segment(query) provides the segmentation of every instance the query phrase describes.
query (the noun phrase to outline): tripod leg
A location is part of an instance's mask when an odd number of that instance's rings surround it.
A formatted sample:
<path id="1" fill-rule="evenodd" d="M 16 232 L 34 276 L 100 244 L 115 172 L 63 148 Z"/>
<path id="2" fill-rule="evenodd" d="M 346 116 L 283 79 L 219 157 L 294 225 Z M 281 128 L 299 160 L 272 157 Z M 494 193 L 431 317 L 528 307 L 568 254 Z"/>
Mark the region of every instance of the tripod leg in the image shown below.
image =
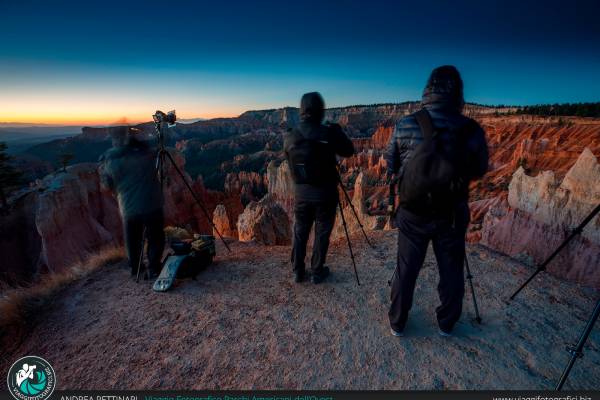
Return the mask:
<path id="1" fill-rule="evenodd" d="M 556 391 L 561 390 L 577 358 L 579 358 L 583 356 L 582 350 L 594 326 L 594 325 L 600 314 L 600 298 L 596 304 L 595 308 L 590 319 L 589 320 L 580 337 L 576 346 L 574 347 L 568 347 L 567 350 L 571 355 L 571 358 L 568 363 L 555 389 Z"/>
<path id="2" fill-rule="evenodd" d="M 482 320 L 480 316 L 477 302 L 475 294 L 474 287 L 472 280 L 473 277 L 471 273 L 467 257 L 465 251 L 465 256 L 464 260 L 467 273 L 467 278 L 469 282 L 470 288 L 472 295 L 476 317 L 475 319 L 478 324 L 482 324 Z"/>
<path id="3" fill-rule="evenodd" d="M 139 281 L 141 269 L 142 262 L 144 254 L 144 248 L 146 233 L 146 227 L 143 228 L 142 237 L 141 247 L 137 268 L 136 279 L 136 283 L 140 282 Z"/>
<path id="4" fill-rule="evenodd" d="M 198 205 L 201 209 L 203 213 L 214 230 L 229 252 L 231 252 L 231 250 L 219 231 L 209 215 L 206 209 L 185 177 L 183 173 L 179 168 L 169 152 L 165 150 L 165 154 L 172 164 L 174 168 Z"/>
<path id="5" fill-rule="evenodd" d="M 510 300 L 514 300 L 514 299 L 537 275 L 538 274 L 544 270 L 546 269 L 540 267 L 536 269 L 536 270 L 517 290 L 510 296 Z"/>
<path id="6" fill-rule="evenodd" d="M 368 245 L 372 248 L 374 248 L 374 245 L 370 242 L 358 215 L 347 192 L 339 174 L 338 172 L 338 182 L 355 218 L 357 222 Z"/>
<path id="7" fill-rule="evenodd" d="M 600 203 L 588 215 L 571 233 L 559 246 L 537 269 L 512 295 L 509 300 L 513 300 L 526 285 L 540 272 L 545 271 L 547 266 L 573 238 L 581 233 L 585 227 L 600 211 Z"/>
<path id="8" fill-rule="evenodd" d="M 161 187 L 161 191 L 163 191 L 164 190 L 163 183 L 162 164 L 161 159 L 162 155 L 162 151 L 160 149 L 156 156 L 155 169 L 158 176 Z"/>
<path id="9" fill-rule="evenodd" d="M 341 218 L 345 233 L 349 249 L 350 256 L 352 261 L 355 275 L 358 286 L 360 286 L 360 283 L 357 271 L 355 260 L 351 243 L 349 235 L 347 228 L 346 222 L 341 203 L 338 203 L 340 211 Z"/>
<path id="10" fill-rule="evenodd" d="M 363 236 L 368 245 L 372 248 L 375 248 L 375 246 L 370 242 L 362 224 L 352 203 L 353 202 L 349 202 L 350 207 L 358 223 L 361 230 Z"/>

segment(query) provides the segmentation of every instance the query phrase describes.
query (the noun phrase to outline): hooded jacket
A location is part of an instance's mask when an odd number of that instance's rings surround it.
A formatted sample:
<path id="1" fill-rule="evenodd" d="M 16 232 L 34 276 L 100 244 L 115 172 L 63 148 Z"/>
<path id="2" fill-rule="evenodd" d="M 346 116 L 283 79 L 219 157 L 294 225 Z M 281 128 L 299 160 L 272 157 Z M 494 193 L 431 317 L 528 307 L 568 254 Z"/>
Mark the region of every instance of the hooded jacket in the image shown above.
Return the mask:
<path id="1" fill-rule="evenodd" d="M 464 142 L 466 148 L 464 152 L 466 158 L 465 162 L 467 174 L 464 178 L 469 181 L 482 177 L 488 171 L 488 149 L 484 131 L 478 123 L 461 114 L 464 105 L 462 83 L 460 76 L 454 67 L 445 66 L 438 68 L 432 72 L 424 91 L 422 98 L 422 105 L 430 114 L 434 127 L 445 135 L 455 134 L 470 125 L 469 133 Z M 417 146 L 423 142 L 424 137 L 415 116 L 411 114 L 403 118 L 396 124 L 391 138 L 384 155 L 387 166 L 388 174 L 397 174 L 401 179 L 404 167 L 410 159 Z M 465 204 L 468 200 L 468 191 L 465 190 L 460 201 Z"/>
<path id="2" fill-rule="evenodd" d="M 129 218 L 150 213 L 162 209 L 163 205 L 163 197 L 159 180 L 157 176 L 155 162 L 156 152 L 145 142 L 131 138 L 127 145 L 111 148 L 100 157 L 100 172 L 103 185 L 115 192 L 123 219 Z"/>
<path id="3" fill-rule="evenodd" d="M 324 168 L 335 168 L 335 156 L 348 157 L 354 155 L 354 147 L 352 142 L 343 131 L 339 125 L 335 124 L 323 125 L 322 122 L 325 112 L 325 107 L 324 102 L 320 94 L 315 92 L 303 95 L 300 107 L 300 115 L 301 121 L 297 127 L 293 128 L 295 132 L 309 139 L 328 142 L 331 146 L 333 152 L 330 159 L 322 161 Z M 307 184 L 294 184 L 296 201 L 324 201 L 332 199 L 337 199 L 337 180 L 333 180 L 329 185 L 321 186 L 315 186 Z M 284 153 L 289 164 L 290 161 L 289 150 L 293 144 L 294 136 L 290 130 L 284 136 Z"/>

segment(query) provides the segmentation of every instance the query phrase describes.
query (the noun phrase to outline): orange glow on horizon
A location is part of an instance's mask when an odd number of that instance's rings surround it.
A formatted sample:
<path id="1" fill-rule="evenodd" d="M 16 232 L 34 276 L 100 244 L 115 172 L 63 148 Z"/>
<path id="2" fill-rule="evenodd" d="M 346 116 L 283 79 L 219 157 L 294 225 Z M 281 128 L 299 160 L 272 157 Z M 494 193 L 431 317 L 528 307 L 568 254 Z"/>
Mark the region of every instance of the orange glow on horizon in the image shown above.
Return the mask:
<path id="1" fill-rule="evenodd" d="M 64 114 L 50 113 L 22 114 L 8 113 L 0 112 L 0 122 L 11 123 L 42 124 L 55 124 L 68 126 L 71 125 L 79 126 L 94 125 L 108 125 L 131 124 L 137 124 L 152 121 L 152 113 L 119 115 L 106 113 Z M 221 111 L 223 112 L 216 111 L 214 112 L 205 112 L 200 115 L 196 115 L 187 113 L 183 114 L 178 114 L 178 119 L 185 119 L 202 118 L 206 119 L 236 117 L 243 112 Z"/>
<path id="2" fill-rule="evenodd" d="M 100 93 L 93 96 L 46 93 L 38 94 L 17 94 L 0 98 L 0 122 L 15 123 L 73 125 L 113 125 L 125 120 L 130 124 L 134 124 L 152 121 L 152 116 L 157 109 L 165 112 L 175 109 L 179 120 L 201 118 L 207 119 L 219 117 L 235 117 L 245 111 L 245 106 L 218 99 L 191 99 L 165 96 L 165 98 L 146 98 L 138 94 L 130 95 L 113 95 Z"/>

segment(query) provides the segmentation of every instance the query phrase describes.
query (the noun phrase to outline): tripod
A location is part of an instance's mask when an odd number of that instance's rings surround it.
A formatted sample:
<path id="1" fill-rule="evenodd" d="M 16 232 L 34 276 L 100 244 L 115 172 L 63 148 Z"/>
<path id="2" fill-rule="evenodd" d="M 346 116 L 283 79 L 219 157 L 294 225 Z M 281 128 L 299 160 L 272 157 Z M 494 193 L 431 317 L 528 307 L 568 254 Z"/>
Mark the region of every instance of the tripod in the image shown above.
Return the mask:
<path id="1" fill-rule="evenodd" d="M 159 118 L 155 118 L 155 128 L 157 133 L 159 149 L 156 158 L 156 169 L 158 173 L 162 189 L 164 185 L 165 169 L 166 160 L 170 162 L 192 196 L 196 203 L 200 208 L 208 221 L 228 251 L 231 252 L 230 248 L 217 228 L 204 205 L 195 192 L 187 180 L 185 176 L 174 160 L 173 158 L 164 145 L 164 135 L 161 126 L 164 122 Z"/>
<path id="2" fill-rule="evenodd" d="M 338 182 L 351 209 L 361 230 L 366 242 L 371 248 L 375 248 L 375 247 L 369 240 L 367 236 L 363 226 L 359 218 L 355 208 L 349 196 L 341 179 L 341 177 L 338 170 L 337 176 Z M 340 202 L 340 212 L 342 207 Z M 342 214 L 342 219 L 344 222 L 343 215 L 343 211 Z"/>
<path id="3" fill-rule="evenodd" d="M 593 328 L 595 323 L 600 315 L 600 298 L 597 302 L 594 310 L 576 345 L 574 346 L 568 346 L 566 350 L 572 355 L 555 389 L 556 390 L 561 390 L 577 358 L 583 357 L 582 351 L 586 341 Z"/>
<path id="4" fill-rule="evenodd" d="M 561 244 L 536 270 L 510 297 L 510 300 L 514 300 L 515 297 L 519 294 L 521 290 L 531 282 L 536 275 L 543 271 L 545 271 L 547 266 L 572 239 L 583 231 L 584 227 L 600 212 L 600 203 L 595 208 L 572 232 Z"/>
<path id="5" fill-rule="evenodd" d="M 143 262 L 144 252 L 144 246 L 146 234 L 146 227 L 143 228 L 142 236 L 142 240 L 140 253 L 137 268 L 136 279 L 136 283 L 138 283 L 140 278 L 141 267 Z"/>
<path id="6" fill-rule="evenodd" d="M 372 248 L 376 247 L 370 242 L 354 206 L 350 198 L 342 181 L 338 170 L 336 176 L 345 198 L 347 201 L 359 226 L 367 244 Z M 358 275 L 353 251 L 349 234 L 347 227 L 346 221 L 341 202 L 338 202 L 341 218 L 343 226 L 349 249 L 350 255 L 353 265 L 355 275 L 358 286 L 360 286 L 360 283 Z"/>
<path id="7" fill-rule="evenodd" d="M 473 277 L 471 273 L 468 261 L 468 259 L 465 251 L 465 255 L 464 260 L 467 273 L 467 278 L 469 282 L 470 288 L 472 295 L 476 317 L 475 320 L 478 324 L 482 324 L 482 320 L 479 313 L 479 310 L 476 298 L 473 284 L 472 279 Z"/>
<path id="8" fill-rule="evenodd" d="M 343 210 L 342 205 L 339 201 L 338 204 L 342 221 L 343 226 L 348 245 L 350 255 L 353 265 L 355 275 L 358 287 L 359 285 L 360 287 L 360 283 L 357 271 L 355 260 L 351 243 L 349 235 Z"/>

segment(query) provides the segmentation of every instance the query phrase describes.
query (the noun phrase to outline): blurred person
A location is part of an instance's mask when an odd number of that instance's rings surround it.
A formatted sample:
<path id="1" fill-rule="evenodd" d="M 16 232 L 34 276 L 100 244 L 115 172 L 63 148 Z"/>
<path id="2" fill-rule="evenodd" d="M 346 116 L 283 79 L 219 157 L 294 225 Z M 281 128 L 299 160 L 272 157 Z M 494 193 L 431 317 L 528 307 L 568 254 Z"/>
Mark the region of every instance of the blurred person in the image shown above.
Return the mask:
<path id="1" fill-rule="evenodd" d="M 109 131 L 113 147 L 103 154 L 100 158 L 100 173 L 103 186 L 111 190 L 116 196 L 123 222 L 126 251 L 132 276 L 136 275 L 143 249 L 144 236 L 147 240 L 148 278 L 156 277 L 160 273 L 162 256 L 165 242 L 163 207 L 163 196 L 156 169 L 156 151 L 146 142 L 135 137 L 133 130 L 128 127 L 113 127 Z"/>

